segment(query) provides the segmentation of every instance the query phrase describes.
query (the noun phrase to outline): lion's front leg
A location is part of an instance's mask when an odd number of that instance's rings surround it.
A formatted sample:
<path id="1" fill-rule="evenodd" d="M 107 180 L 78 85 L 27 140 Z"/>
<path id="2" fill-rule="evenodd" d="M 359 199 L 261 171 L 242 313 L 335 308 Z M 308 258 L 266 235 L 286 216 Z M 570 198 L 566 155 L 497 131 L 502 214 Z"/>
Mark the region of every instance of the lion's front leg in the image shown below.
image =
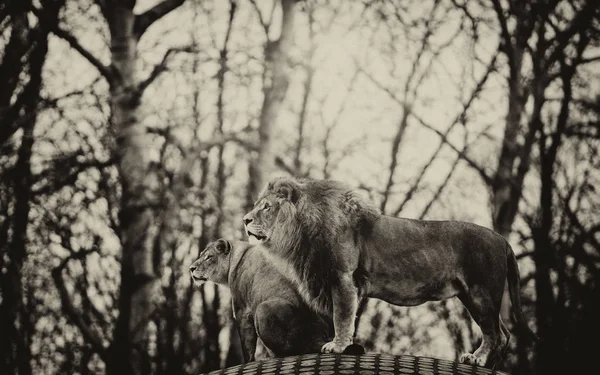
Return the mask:
<path id="1" fill-rule="evenodd" d="M 242 349 L 244 359 L 244 363 L 251 362 L 255 360 L 255 355 L 257 340 L 258 337 L 254 326 L 253 317 L 248 313 L 240 312 L 236 312 L 236 314 L 239 318 L 237 323 Z"/>
<path id="2" fill-rule="evenodd" d="M 347 347 L 353 343 L 354 328 L 354 322 L 358 306 L 358 291 L 353 282 L 352 272 L 345 272 L 340 277 L 338 285 L 332 288 L 333 318 L 335 335 L 333 341 L 326 343 L 322 348 L 322 353 L 342 353 Z"/>

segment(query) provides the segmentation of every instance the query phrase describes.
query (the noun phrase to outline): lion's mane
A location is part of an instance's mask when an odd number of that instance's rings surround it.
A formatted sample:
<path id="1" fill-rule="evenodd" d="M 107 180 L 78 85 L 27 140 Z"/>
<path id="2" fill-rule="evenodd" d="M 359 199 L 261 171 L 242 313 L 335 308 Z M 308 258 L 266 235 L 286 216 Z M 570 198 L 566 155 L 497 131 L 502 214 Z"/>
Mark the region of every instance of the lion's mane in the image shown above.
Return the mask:
<path id="1" fill-rule="evenodd" d="M 273 224 L 269 247 L 274 249 L 278 254 L 291 263 L 313 300 L 309 302 L 317 311 L 331 315 L 333 307 L 331 288 L 338 282 L 335 273 L 339 261 L 332 250 L 349 232 L 361 254 L 358 267 L 354 273 L 354 281 L 360 295 L 366 286 L 368 278 L 367 272 L 363 264 L 362 247 L 359 239 L 369 235 L 375 220 L 380 216 L 380 212 L 349 187 L 337 181 L 284 178 L 278 178 L 271 181 L 260 196 L 270 193 L 277 195 L 277 191 L 283 187 L 292 190 L 290 195 L 293 199 L 282 199 L 277 216 Z"/>

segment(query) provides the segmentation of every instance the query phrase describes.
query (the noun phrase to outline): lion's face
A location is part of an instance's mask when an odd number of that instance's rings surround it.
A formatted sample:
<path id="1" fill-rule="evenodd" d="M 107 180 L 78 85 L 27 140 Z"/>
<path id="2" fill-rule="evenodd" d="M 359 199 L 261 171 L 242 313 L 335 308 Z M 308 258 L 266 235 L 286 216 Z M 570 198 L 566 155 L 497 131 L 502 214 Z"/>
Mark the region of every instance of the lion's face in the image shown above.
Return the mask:
<path id="1" fill-rule="evenodd" d="M 272 237 L 274 229 L 274 224 L 281 210 L 283 205 L 294 204 L 298 199 L 300 192 L 298 185 L 288 179 L 281 178 L 271 181 L 255 203 L 253 209 L 245 215 L 243 219 L 245 230 L 251 244 L 264 243 L 268 243 Z"/>
<path id="2" fill-rule="evenodd" d="M 209 243 L 205 249 L 201 253 L 199 258 L 190 267 L 190 271 L 193 282 L 197 286 L 201 285 L 203 281 L 211 281 L 220 284 L 227 285 L 228 279 L 230 252 L 231 253 L 232 246 L 230 242 L 220 238 L 219 240 Z"/>
<path id="3" fill-rule="evenodd" d="M 251 244 L 262 243 L 268 242 L 272 235 L 273 225 L 278 213 L 280 204 L 273 194 L 264 194 L 255 204 L 252 210 L 243 217 L 245 230 Z"/>

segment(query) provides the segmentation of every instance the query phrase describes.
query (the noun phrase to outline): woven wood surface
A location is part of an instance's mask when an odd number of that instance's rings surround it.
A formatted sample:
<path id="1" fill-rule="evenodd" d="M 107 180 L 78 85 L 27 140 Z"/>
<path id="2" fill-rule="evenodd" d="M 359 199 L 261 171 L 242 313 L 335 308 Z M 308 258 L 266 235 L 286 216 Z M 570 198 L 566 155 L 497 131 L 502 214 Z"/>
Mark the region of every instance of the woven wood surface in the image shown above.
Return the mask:
<path id="1" fill-rule="evenodd" d="M 461 364 L 456 362 L 426 357 L 418 357 L 407 355 L 396 356 L 383 354 L 367 354 L 359 356 L 336 354 L 309 354 L 299 356 L 269 359 L 236 366 L 207 373 L 211 375 L 301 375 L 351 375 L 355 374 L 368 375 L 416 374 L 423 375 L 441 374 L 482 375 L 487 374 L 508 375 L 506 373 L 472 365 Z"/>

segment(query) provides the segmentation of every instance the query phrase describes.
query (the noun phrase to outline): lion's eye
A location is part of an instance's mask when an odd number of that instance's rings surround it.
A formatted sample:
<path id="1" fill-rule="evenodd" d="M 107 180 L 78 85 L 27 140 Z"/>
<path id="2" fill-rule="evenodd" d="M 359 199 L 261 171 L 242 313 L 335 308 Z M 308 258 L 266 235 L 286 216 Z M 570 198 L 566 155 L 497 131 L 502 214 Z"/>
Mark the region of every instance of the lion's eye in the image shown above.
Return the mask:
<path id="1" fill-rule="evenodd" d="M 268 203 L 266 203 L 264 204 L 262 209 L 265 211 L 268 211 L 271 207 L 272 206 Z"/>

